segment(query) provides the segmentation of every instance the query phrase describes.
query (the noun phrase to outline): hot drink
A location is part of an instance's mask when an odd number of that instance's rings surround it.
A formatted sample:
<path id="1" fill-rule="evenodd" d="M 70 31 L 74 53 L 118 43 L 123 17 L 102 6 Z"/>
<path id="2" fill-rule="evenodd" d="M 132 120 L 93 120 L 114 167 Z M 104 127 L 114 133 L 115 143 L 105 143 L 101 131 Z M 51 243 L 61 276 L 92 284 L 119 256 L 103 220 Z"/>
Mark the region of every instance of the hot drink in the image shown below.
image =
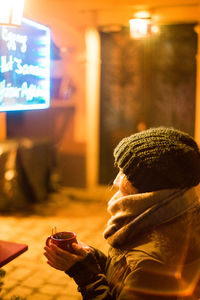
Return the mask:
<path id="1" fill-rule="evenodd" d="M 51 244 L 54 244 L 60 248 L 68 251 L 73 252 L 72 243 L 77 243 L 76 236 L 77 235 L 73 232 L 71 232 L 65 231 L 67 232 L 58 232 L 47 238 L 46 243 L 46 244 L 49 248 Z"/>

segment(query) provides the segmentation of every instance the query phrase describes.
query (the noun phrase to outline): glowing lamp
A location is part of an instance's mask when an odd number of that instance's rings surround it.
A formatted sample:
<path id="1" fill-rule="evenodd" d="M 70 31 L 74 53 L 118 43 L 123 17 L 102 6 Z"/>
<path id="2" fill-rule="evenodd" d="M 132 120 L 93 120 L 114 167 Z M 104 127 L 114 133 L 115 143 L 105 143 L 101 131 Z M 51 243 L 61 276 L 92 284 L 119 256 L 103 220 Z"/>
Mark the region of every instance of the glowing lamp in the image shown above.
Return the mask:
<path id="1" fill-rule="evenodd" d="M 132 38 L 141 38 L 145 37 L 151 33 L 151 23 L 150 19 L 133 18 L 129 20 L 130 28 L 130 34 Z"/>
<path id="2" fill-rule="evenodd" d="M 24 2 L 24 0 L 0 0 L 0 25 L 13 26 L 17 27 L 21 25 L 21 21 L 23 16 Z"/>
<path id="3" fill-rule="evenodd" d="M 152 25 L 150 16 L 148 12 L 137 12 L 134 17 L 129 20 L 130 28 L 130 34 L 132 38 L 141 38 L 145 37 L 151 33 L 151 25 Z"/>

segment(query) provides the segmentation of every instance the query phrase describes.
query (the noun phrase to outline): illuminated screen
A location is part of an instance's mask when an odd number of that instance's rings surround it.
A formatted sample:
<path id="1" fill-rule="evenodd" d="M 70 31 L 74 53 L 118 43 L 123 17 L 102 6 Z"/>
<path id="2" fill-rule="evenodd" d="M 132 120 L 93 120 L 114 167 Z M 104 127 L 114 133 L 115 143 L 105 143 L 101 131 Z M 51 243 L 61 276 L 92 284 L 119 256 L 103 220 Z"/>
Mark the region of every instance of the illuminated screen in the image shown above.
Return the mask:
<path id="1" fill-rule="evenodd" d="M 0 27 L 0 111 L 32 110 L 33 109 L 43 109 L 49 107 L 50 101 L 50 30 L 48 27 L 24 18 L 21 27 L 15 28 L 4 26 Z"/>

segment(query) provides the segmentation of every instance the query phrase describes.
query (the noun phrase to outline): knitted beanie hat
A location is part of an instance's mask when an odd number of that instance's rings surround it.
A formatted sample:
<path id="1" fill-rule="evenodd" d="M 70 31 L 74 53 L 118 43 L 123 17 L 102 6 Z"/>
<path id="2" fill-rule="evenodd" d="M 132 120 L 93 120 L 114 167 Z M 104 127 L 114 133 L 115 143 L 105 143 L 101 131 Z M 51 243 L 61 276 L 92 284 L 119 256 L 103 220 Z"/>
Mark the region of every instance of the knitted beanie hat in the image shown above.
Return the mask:
<path id="1" fill-rule="evenodd" d="M 121 141 L 114 150 L 115 165 L 119 167 L 127 177 L 134 187 L 135 187 L 141 192 L 149 192 L 164 189 L 178 188 L 191 187 L 197 185 L 200 181 L 200 151 L 194 139 L 188 134 L 173 128 L 160 127 L 156 128 L 152 128 L 132 135 L 121 140 Z"/>

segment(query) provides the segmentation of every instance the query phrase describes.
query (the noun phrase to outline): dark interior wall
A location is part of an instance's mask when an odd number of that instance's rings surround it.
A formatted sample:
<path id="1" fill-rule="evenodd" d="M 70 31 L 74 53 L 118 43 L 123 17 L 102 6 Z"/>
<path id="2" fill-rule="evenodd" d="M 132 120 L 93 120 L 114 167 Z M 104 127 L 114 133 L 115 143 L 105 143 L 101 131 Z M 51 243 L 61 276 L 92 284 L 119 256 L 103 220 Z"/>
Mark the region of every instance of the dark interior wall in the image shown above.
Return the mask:
<path id="1" fill-rule="evenodd" d="M 7 112 L 7 139 L 14 139 L 26 138 L 35 139 L 48 139 L 56 150 L 57 156 L 57 163 L 61 184 L 65 186 L 70 186 L 85 187 L 85 145 L 77 144 L 74 140 L 74 121 L 75 107 L 65 107 L 63 108 L 51 108 L 43 110 L 39 110 L 18 112 Z"/>
<path id="2" fill-rule="evenodd" d="M 7 124 L 7 138 L 22 138 L 26 137 L 28 138 L 37 137 L 39 138 L 44 137 L 52 139 L 54 142 L 53 132 L 55 131 L 51 129 L 55 126 L 54 122 L 50 122 L 51 116 L 51 112 L 46 110 L 36 110 L 32 111 L 25 111 L 7 112 L 7 118 L 6 116 Z"/>
<path id="3" fill-rule="evenodd" d="M 113 149 L 122 138 L 129 135 L 146 128 L 157 126 L 172 126 L 194 135 L 195 97 L 196 71 L 197 38 L 194 28 L 194 24 L 181 24 L 177 25 L 160 26 L 160 34 L 148 38 L 135 40 L 131 39 L 127 28 L 123 28 L 120 32 L 101 32 L 101 59 L 102 63 L 101 78 L 101 93 L 100 97 L 101 101 L 100 132 L 100 164 L 99 177 L 100 183 L 105 184 L 112 182 L 116 174 L 117 170 L 113 168 Z"/>

